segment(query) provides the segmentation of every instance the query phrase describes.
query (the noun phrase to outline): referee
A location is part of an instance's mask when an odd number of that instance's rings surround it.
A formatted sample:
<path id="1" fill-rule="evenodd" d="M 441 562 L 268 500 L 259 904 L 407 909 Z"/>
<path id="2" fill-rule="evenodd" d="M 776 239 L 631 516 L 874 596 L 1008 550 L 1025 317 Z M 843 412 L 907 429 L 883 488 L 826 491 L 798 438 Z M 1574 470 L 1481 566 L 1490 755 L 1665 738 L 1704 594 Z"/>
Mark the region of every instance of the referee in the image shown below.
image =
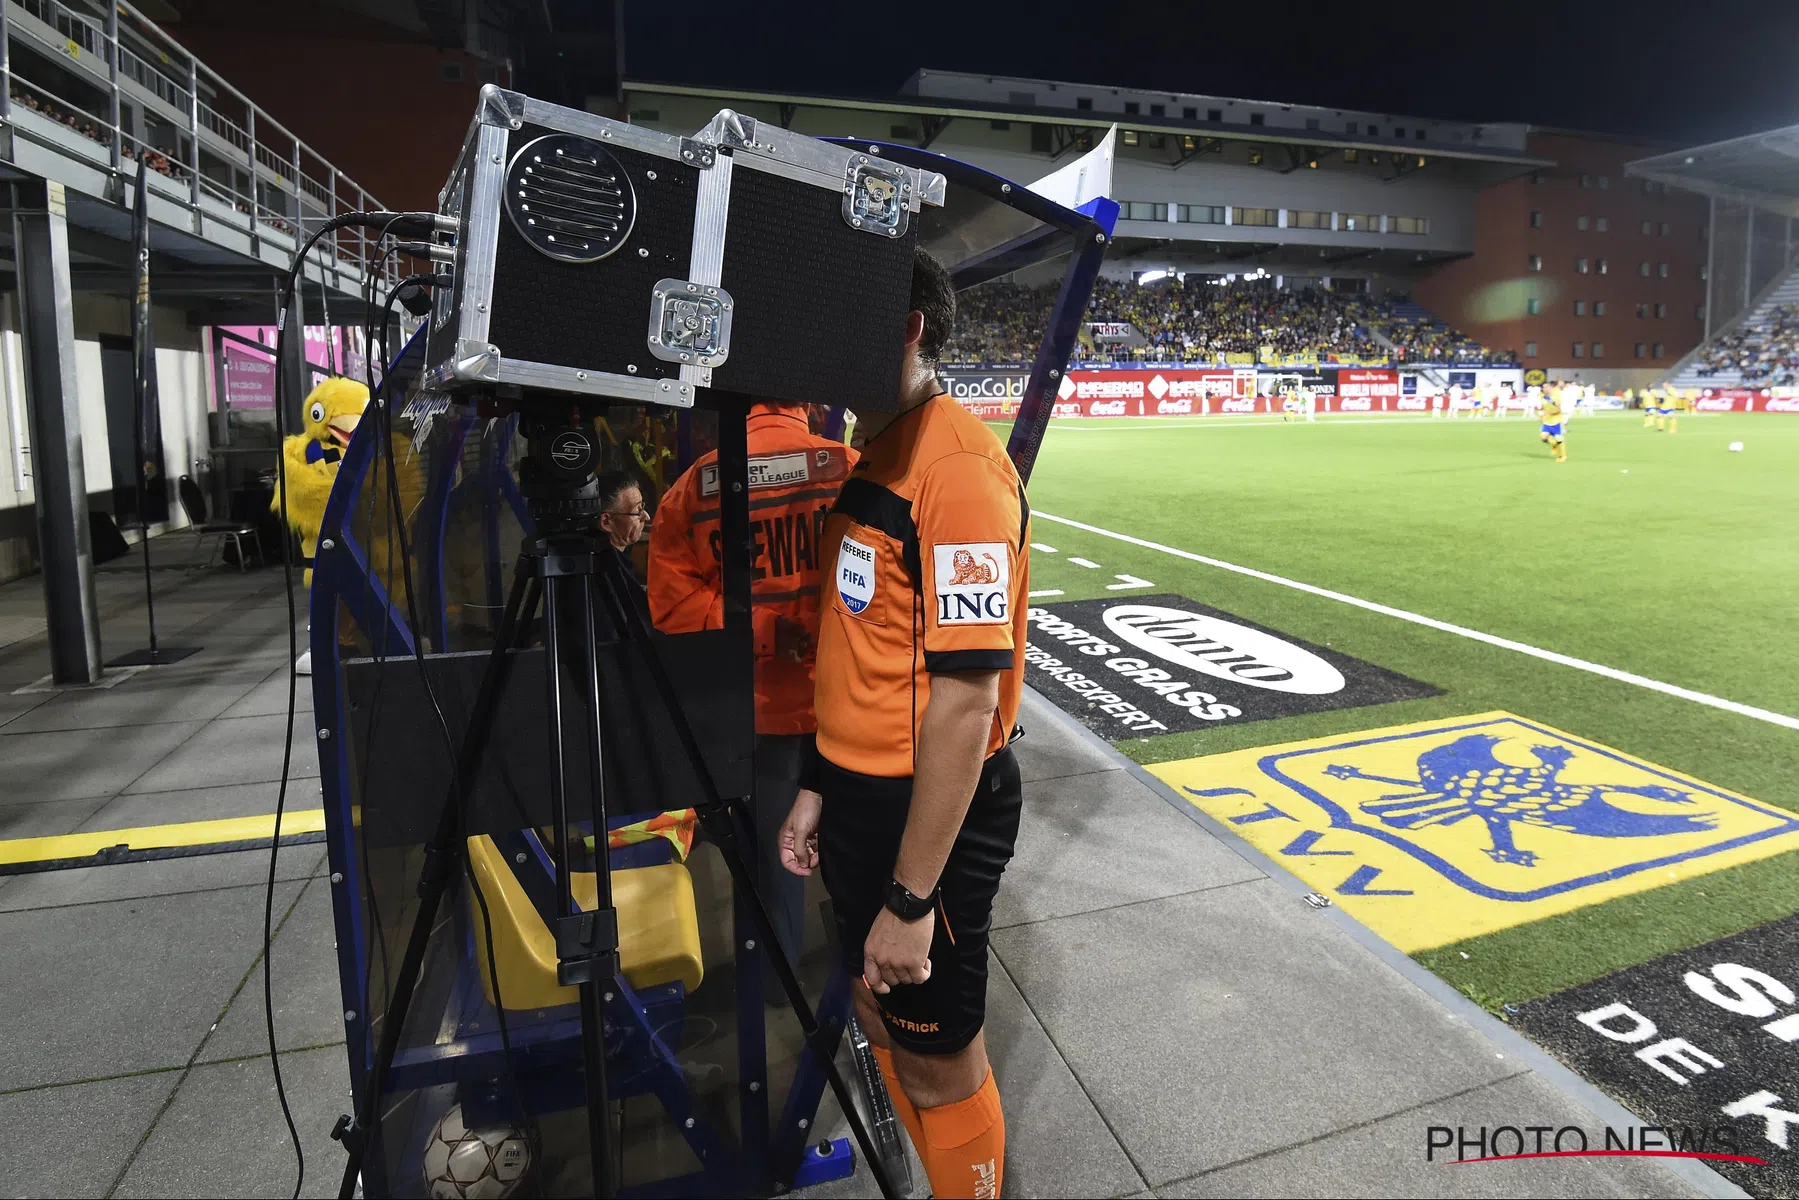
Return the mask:
<path id="1" fill-rule="evenodd" d="M 956 314 L 953 287 L 945 269 L 921 249 L 915 257 L 899 412 L 862 415 L 862 458 L 844 486 L 825 525 L 820 566 L 830 571 L 822 599 L 815 686 L 816 748 L 781 836 L 782 862 L 798 875 L 821 868 L 856 985 L 856 1007 L 936 1197 L 998 1197 L 1004 1172 L 1004 1118 L 983 1039 L 991 906 L 1016 839 L 1021 809 L 1020 775 L 1009 745 L 1019 705 L 1026 635 L 1029 512 L 1018 475 L 995 435 L 942 390 L 934 371 Z"/>

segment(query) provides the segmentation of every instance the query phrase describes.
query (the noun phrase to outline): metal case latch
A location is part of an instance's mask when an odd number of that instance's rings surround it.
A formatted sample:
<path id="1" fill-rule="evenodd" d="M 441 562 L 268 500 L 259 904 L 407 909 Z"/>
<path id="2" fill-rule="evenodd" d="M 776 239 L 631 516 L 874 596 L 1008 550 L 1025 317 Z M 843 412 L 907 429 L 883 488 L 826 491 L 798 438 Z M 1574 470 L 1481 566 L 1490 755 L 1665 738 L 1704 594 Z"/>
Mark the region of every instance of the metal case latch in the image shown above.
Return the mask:
<path id="1" fill-rule="evenodd" d="M 648 336 L 648 349 L 653 356 L 661 360 L 706 367 L 722 366 L 728 356 L 733 304 L 731 296 L 721 288 L 677 279 L 663 279 L 653 289 Z"/>
<path id="2" fill-rule="evenodd" d="M 901 237 L 908 227 L 912 185 L 908 173 L 862 155 L 855 155 L 847 167 L 844 187 L 843 216 L 850 225 L 863 231 L 891 237 Z"/>

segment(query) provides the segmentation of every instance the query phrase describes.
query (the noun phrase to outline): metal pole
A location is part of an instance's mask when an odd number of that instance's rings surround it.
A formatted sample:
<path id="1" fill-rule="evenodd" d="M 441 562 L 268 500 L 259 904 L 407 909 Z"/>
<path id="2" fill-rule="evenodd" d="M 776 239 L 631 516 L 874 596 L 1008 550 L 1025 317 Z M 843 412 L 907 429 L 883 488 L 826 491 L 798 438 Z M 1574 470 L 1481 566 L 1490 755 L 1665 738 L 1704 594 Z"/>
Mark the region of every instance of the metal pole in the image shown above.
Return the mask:
<path id="1" fill-rule="evenodd" d="M 1745 203 L 1746 219 L 1742 311 L 1746 314 L 1752 298 L 1753 264 L 1753 244 L 1755 221 L 1755 207 L 1753 203 Z"/>
<path id="2" fill-rule="evenodd" d="M 89 527 L 79 391 L 74 358 L 73 304 L 64 187 L 57 181 L 15 186 L 13 229 L 20 299 L 38 537 L 43 568 L 52 675 L 57 683 L 93 683 L 101 677 L 102 663 Z"/>
<path id="3" fill-rule="evenodd" d="M 1717 222 L 1717 197 L 1709 197 L 1708 202 L 1708 220 L 1707 253 L 1705 271 L 1704 338 L 1709 341 L 1713 331 L 1713 295 L 1716 284 L 1715 275 L 1715 253 Z"/>
<path id="4" fill-rule="evenodd" d="M 10 60 L 10 28 L 5 3 L 0 3 L 0 119 L 10 118 L 10 85 L 11 81 Z"/>
<path id="5" fill-rule="evenodd" d="M 198 222 L 201 200 L 199 148 L 201 126 L 199 108 L 197 61 L 190 55 L 188 61 L 188 73 L 190 136 L 189 153 L 190 185 L 190 199 Z"/>
<path id="6" fill-rule="evenodd" d="M 245 104 L 246 118 L 247 151 L 249 162 L 249 211 L 253 253 L 260 257 L 260 246 L 257 232 L 259 220 L 259 188 L 256 129 L 256 108 L 246 100 Z"/>
<path id="7" fill-rule="evenodd" d="M 110 156 L 111 166 L 116 181 L 121 168 L 123 134 L 121 124 L 121 107 L 118 77 L 119 72 L 118 9 L 116 4 L 108 4 L 105 33 L 108 43 L 107 63 L 109 82 L 109 116 L 113 135 Z"/>

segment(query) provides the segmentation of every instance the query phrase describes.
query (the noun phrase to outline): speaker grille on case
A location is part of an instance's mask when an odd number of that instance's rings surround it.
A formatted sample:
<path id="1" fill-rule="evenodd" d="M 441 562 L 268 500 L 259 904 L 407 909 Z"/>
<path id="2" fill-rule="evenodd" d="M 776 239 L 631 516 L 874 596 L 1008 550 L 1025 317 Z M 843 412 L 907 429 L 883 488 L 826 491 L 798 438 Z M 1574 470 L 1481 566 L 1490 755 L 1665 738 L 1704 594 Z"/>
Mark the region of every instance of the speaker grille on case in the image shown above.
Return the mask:
<path id="1" fill-rule="evenodd" d="M 514 226 L 528 244 L 550 258 L 573 263 L 594 263 L 617 250 L 629 237 L 636 215 L 635 193 L 629 176 L 608 150 L 592 140 L 568 134 L 550 134 L 527 143 L 513 156 L 505 182 L 506 208 Z"/>

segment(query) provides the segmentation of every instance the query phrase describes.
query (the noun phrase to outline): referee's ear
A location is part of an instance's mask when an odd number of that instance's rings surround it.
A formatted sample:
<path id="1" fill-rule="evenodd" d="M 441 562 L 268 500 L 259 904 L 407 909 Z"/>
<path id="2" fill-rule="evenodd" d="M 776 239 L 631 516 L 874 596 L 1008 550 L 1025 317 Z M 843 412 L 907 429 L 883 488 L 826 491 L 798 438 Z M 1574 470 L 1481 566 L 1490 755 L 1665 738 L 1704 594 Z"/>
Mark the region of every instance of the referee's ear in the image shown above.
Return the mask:
<path id="1" fill-rule="evenodd" d="M 920 345 L 924 337 L 926 318 L 922 311 L 915 310 L 907 313 L 907 325 L 904 345 L 909 350 L 916 350 Z"/>

